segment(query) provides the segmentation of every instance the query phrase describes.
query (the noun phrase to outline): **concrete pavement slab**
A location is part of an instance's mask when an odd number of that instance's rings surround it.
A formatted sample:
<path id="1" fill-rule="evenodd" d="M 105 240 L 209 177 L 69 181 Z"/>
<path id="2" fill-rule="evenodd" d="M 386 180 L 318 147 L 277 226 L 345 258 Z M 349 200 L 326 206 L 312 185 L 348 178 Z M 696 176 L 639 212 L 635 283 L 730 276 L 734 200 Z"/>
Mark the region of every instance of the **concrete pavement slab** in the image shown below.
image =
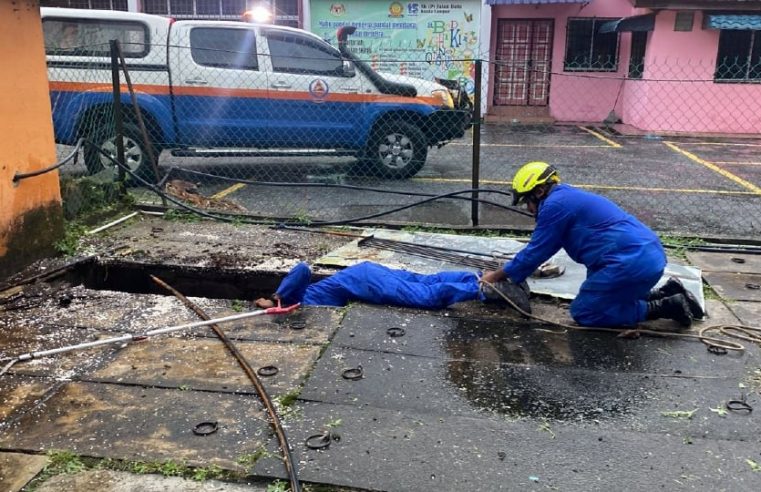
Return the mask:
<path id="1" fill-rule="evenodd" d="M 733 273 L 705 272 L 703 276 L 720 297 L 728 301 L 750 301 L 761 302 L 761 274 L 743 274 Z"/>
<path id="2" fill-rule="evenodd" d="M 223 330 L 230 338 L 242 340 L 256 340 L 280 342 L 289 342 L 323 344 L 331 338 L 341 322 L 344 312 L 344 308 L 333 308 L 309 306 L 303 306 L 286 315 L 268 315 L 249 318 L 222 325 Z M 213 313 L 216 316 L 224 316 L 236 314 L 233 310 L 222 310 Z M 210 331 L 206 331 L 207 336 L 215 336 Z M 207 314 L 212 315 L 211 311 Z"/>
<path id="3" fill-rule="evenodd" d="M 61 384 L 49 378 L 37 378 L 26 376 L 10 374 L 6 374 L 2 377 L 0 389 L 0 429 L 11 418 L 17 418 L 22 414 L 32 408 L 37 404 L 52 390 Z"/>
<path id="4" fill-rule="evenodd" d="M 744 443 L 714 439 L 694 439 L 687 445 L 681 436 L 637 432 L 600 430 L 595 433 L 569 425 L 549 432 L 535 421 L 506 421 L 434 414 L 318 403 L 304 403 L 303 419 L 291 426 L 291 437 L 300 465 L 300 475 L 304 480 L 378 490 L 454 491 L 473 490 L 582 491 L 587 492 L 616 490 L 639 491 L 692 489 L 697 490 L 758 490 L 761 485 L 761 474 L 752 471 L 746 460 L 757 459 L 758 450 Z M 307 437 L 323 431 L 330 422 L 341 439 L 332 441 L 328 449 L 321 451 L 307 449 L 304 444 Z M 258 461 L 253 472 L 263 475 L 281 476 L 280 465 L 272 458 Z"/>
<path id="5" fill-rule="evenodd" d="M 571 367 L 613 371 L 653 373 L 671 375 L 677 370 L 683 375 L 734 375 L 741 371 L 747 361 L 757 364 L 757 349 L 749 345 L 747 354 L 733 354 L 721 357 L 711 354 L 699 343 L 669 338 L 642 337 L 636 340 L 617 338 L 614 334 L 563 330 L 544 325 L 511 319 L 486 319 L 444 316 L 438 313 L 389 310 L 381 307 L 357 304 L 351 307 L 333 341 L 333 346 L 340 346 L 362 350 L 448 359 L 489 361 L 518 364 L 537 364 L 560 367 Z M 696 328 L 721 322 L 735 324 L 738 320 L 718 302 L 711 305 L 713 317 L 705 322 L 696 324 Z M 401 332 L 388 329 L 400 328 L 405 331 L 403 336 L 390 336 Z"/>
<path id="6" fill-rule="evenodd" d="M 52 349 L 96 340 L 101 337 L 110 336 L 96 330 L 71 327 L 60 327 L 52 325 L 38 324 L 27 319 L 18 323 L 0 325 L 0 358 L 9 357 L 16 357 L 26 353 Z M 46 376 L 61 379 L 68 379 L 81 375 L 109 358 L 113 352 L 114 347 L 103 346 L 84 350 L 65 353 L 18 363 L 11 368 L 10 373 Z"/>
<path id="7" fill-rule="evenodd" d="M 761 303 L 757 302 L 749 302 L 737 301 L 729 304 L 729 308 L 737 317 L 743 325 L 759 327 L 761 324 Z"/>
<path id="8" fill-rule="evenodd" d="M 740 398 L 739 384 L 746 375 L 741 369 L 733 376 L 691 376 L 675 373 L 662 375 L 610 371 L 499 362 L 500 353 L 495 352 L 491 361 L 468 358 L 440 359 L 345 349 L 331 347 L 321 359 L 301 394 L 301 399 L 370 408 L 432 413 L 439 415 L 489 416 L 489 418 L 529 419 L 548 419 L 569 422 L 606 422 L 615 429 L 646 429 L 661 432 L 691 432 L 693 436 L 706 434 L 729 439 L 738 439 L 759 433 L 761 425 L 755 418 L 713 418 L 710 408 L 723 409 L 727 400 Z M 663 419 L 662 412 L 689 411 L 700 409 L 700 419 Z M 343 370 L 361 365 L 364 377 L 358 380 L 347 380 L 342 377 Z M 752 397 L 752 405 L 761 405 L 761 398 Z"/>
<path id="9" fill-rule="evenodd" d="M 208 338 L 170 338 L 159 341 L 132 344 L 120 351 L 112 361 L 87 378 L 96 381 L 108 381 L 139 385 L 152 385 L 166 387 L 185 387 L 215 391 L 253 393 L 255 389 L 235 359 L 220 340 Z M 266 366 L 275 366 L 279 371 L 272 377 L 259 376 L 271 397 L 284 394 L 302 383 L 318 356 L 321 347 L 314 345 L 305 345 L 236 341 L 235 345 L 255 371 Z"/>
<path id="10" fill-rule="evenodd" d="M 268 489 L 264 484 L 233 484 L 214 480 L 198 481 L 176 477 L 167 477 L 159 475 L 137 475 L 129 473 L 109 470 L 88 470 L 77 474 L 63 474 L 52 477 L 37 488 L 37 492 L 79 492 L 85 490 L 90 490 L 100 492 L 166 492 L 171 491 L 194 492 L 264 492 Z"/>
<path id="11" fill-rule="evenodd" d="M 47 460 L 46 456 L 0 452 L 0 490 L 4 492 L 16 492 L 20 490 L 45 467 Z"/>
<path id="12" fill-rule="evenodd" d="M 761 255 L 737 253 L 711 252 L 695 251 L 688 251 L 686 254 L 690 263 L 698 267 L 705 272 L 744 273 L 761 273 Z"/>
<path id="13" fill-rule="evenodd" d="M 0 436 L 0 447 L 37 452 L 52 449 L 64 449 L 87 456 L 132 460 L 151 460 L 183 462 L 189 464 L 216 465 L 229 469 L 239 469 L 236 459 L 257 449 L 270 439 L 268 423 L 258 398 L 252 395 L 240 395 L 89 383 L 69 383 L 44 404 L 26 414 Z M 218 431 L 210 435 L 200 436 L 194 434 L 193 429 L 198 423 L 215 420 L 218 424 Z"/>

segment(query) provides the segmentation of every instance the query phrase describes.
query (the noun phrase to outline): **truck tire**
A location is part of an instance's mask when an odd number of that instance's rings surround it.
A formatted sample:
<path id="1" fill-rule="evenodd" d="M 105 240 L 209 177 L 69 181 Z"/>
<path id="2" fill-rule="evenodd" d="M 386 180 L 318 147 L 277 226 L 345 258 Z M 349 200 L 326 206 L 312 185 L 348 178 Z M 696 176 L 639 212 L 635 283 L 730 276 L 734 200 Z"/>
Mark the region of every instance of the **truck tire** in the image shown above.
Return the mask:
<path id="1" fill-rule="evenodd" d="M 136 125 L 129 123 L 123 123 L 124 134 L 123 138 L 126 164 L 131 171 L 141 178 L 151 183 L 155 182 L 155 176 L 141 133 Z M 109 159 L 103 155 L 91 145 L 86 145 L 84 156 L 88 174 L 96 174 L 104 170 L 109 170 L 113 172 L 114 176 L 118 176 L 118 167 Z M 87 137 L 93 144 L 115 159 L 117 158 L 116 141 L 115 131 L 112 125 L 107 125 L 96 130 Z M 127 172 L 127 181 L 136 184 L 140 184 L 131 178 Z"/>
<path id="2" fill-rule="evenodd" d="M 363 156 L 356 165 L 355 170 L 356 174 L 367 174 L 388 179 L 407 179 L 417 174 L 424 165 L 427 157 L 428 148 L 424 133 L 415 125 L 408 122 L 394 120 L 379 125 L 374 131 L 364 152 Z"/>

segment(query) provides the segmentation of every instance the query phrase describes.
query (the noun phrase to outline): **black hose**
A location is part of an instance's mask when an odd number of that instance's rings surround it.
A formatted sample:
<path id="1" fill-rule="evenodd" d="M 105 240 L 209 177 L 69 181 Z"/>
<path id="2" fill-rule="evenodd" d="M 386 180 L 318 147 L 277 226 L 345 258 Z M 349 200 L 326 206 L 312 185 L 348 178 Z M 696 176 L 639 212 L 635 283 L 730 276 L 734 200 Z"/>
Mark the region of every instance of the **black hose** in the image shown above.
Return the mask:
<path id="1" fill-rule="evenodd" d="M 439 195 L 428 193 L 409 191 L 387 190 L 387 189 L 349 185 L 325 183 L 274 182 L 258 181 L 226 177 L 179 167 L 173 167 L 168 171 L 167 176 L 175 170 L 194 175 L 213 178 L 225 181 L 255 186 L 280 187 L 323 188 L 333 188 L 375 192 L 385 194 L 392 194 L 409 196 L 435 197 Z M 514 206 L 509 206 L 488 200 L 478 199 L 479 203 L 487 204 L 514 212 L 523 215 L 533 217 L 533 214 Z M 483 189 L 485 191 L 510 197 L 512 198 L 512 192 L 507 192 L 499 190 Z M 474 198 L 455 196 L 450 198 L 462 200 L 474 201 Z M 466 191 L 481 191 L 479 189 Z"/>
<path id="2" fill-rule="evenodd" d="M 85 139 L 79 139 L 71 153 L 60 161 L 46 168 L 36 171 L 25 173 L 16 173 L 12 179 L 13 183 L 29 178 L 41 175 L 59 168 L 71 160 L 75 160 L 75 165 L 78 153 Z"/>
<path id="3" fill-rule="evenodd" d="M 242 215 L 212 214 L 188 205 L 161 191 L 158 187 L 139 176 L 127 166 L 123 165 L 90 141 L 85 141 L 117 166 L 124 170 L 131 178 L 160 196 L 184 209 L 205 217 L 226 222 L 240 222 L 248 224 L 271 224 L 271 221 L 257 220 L 241 220 Z M 476 191 L 480 192 L 506 194 L 502 191 L 487 189 L 468 189 L 434 196 L 411 204 L 364 216 L 335 221 L 315 221 L 309 224 L 314 225 L 346 225 L 361 221 L 388 215 L 437 200 L 444 198 L 449 198 L 465 194 L 470 194 Z M 303 222 L 284 222 L 284 225 L 303 225 Z M 529 212 L 520 211 L 520 213 L 534 217 Z"/>

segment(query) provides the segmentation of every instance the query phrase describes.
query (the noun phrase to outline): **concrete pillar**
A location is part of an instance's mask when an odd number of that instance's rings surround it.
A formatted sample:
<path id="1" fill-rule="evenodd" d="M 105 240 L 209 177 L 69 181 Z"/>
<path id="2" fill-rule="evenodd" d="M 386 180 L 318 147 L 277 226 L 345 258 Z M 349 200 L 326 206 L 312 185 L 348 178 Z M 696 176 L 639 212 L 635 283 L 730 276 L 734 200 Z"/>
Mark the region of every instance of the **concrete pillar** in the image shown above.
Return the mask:
<path id="1" fill-rule="evenodd" d="M 2 62 L 3 66 L 0 78 L 0 146 L 0 280 L 38 259 L 53 252 L 53 244 L 61 237 L 63 226 L 58 173 L 54 171 L 13 184 L 13 177 L 18 172 L 35 171 L 53 164 L 56 160 L 42 28 L 38 2 L 34 0 L 1 0 L 0 5 L 0 44 L 3 48 Z"/>

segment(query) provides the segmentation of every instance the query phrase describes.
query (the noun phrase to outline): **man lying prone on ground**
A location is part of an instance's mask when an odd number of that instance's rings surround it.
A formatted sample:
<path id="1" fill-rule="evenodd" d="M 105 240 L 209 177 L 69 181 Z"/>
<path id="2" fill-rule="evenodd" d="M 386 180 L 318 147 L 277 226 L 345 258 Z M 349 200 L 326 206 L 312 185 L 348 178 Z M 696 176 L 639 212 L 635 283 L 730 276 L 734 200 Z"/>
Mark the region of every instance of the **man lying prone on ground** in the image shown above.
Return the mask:
<path id="1" fill-rule="evenodd" d="M 476 300 L 496 303 L 507 304 L 499 293 L 490 287 L 481 285 L 478 274 L 464 271 L 447 271 L 426 275 L 386 267 L 376 263 L 365 262 L 346 268 L 319 282 L 311 283 L 311 271 L 307 263 L 299 263 L 286 275 L 276 292 L 270 299 L 262 298 L 256 300 L 256 305 L 261 308 L 273 307 L 277 302 L 287 305 L 299 303 L 306 305 L 343 306 L 353 301 L 375 304 L 426 309 L 442 309 L 459 302 Z M 494 287 L 510 299 L 523 311 L 530 312 L 529 289 L 525 282 L 517 285 L 508 280 L 496 283 Z"/>

